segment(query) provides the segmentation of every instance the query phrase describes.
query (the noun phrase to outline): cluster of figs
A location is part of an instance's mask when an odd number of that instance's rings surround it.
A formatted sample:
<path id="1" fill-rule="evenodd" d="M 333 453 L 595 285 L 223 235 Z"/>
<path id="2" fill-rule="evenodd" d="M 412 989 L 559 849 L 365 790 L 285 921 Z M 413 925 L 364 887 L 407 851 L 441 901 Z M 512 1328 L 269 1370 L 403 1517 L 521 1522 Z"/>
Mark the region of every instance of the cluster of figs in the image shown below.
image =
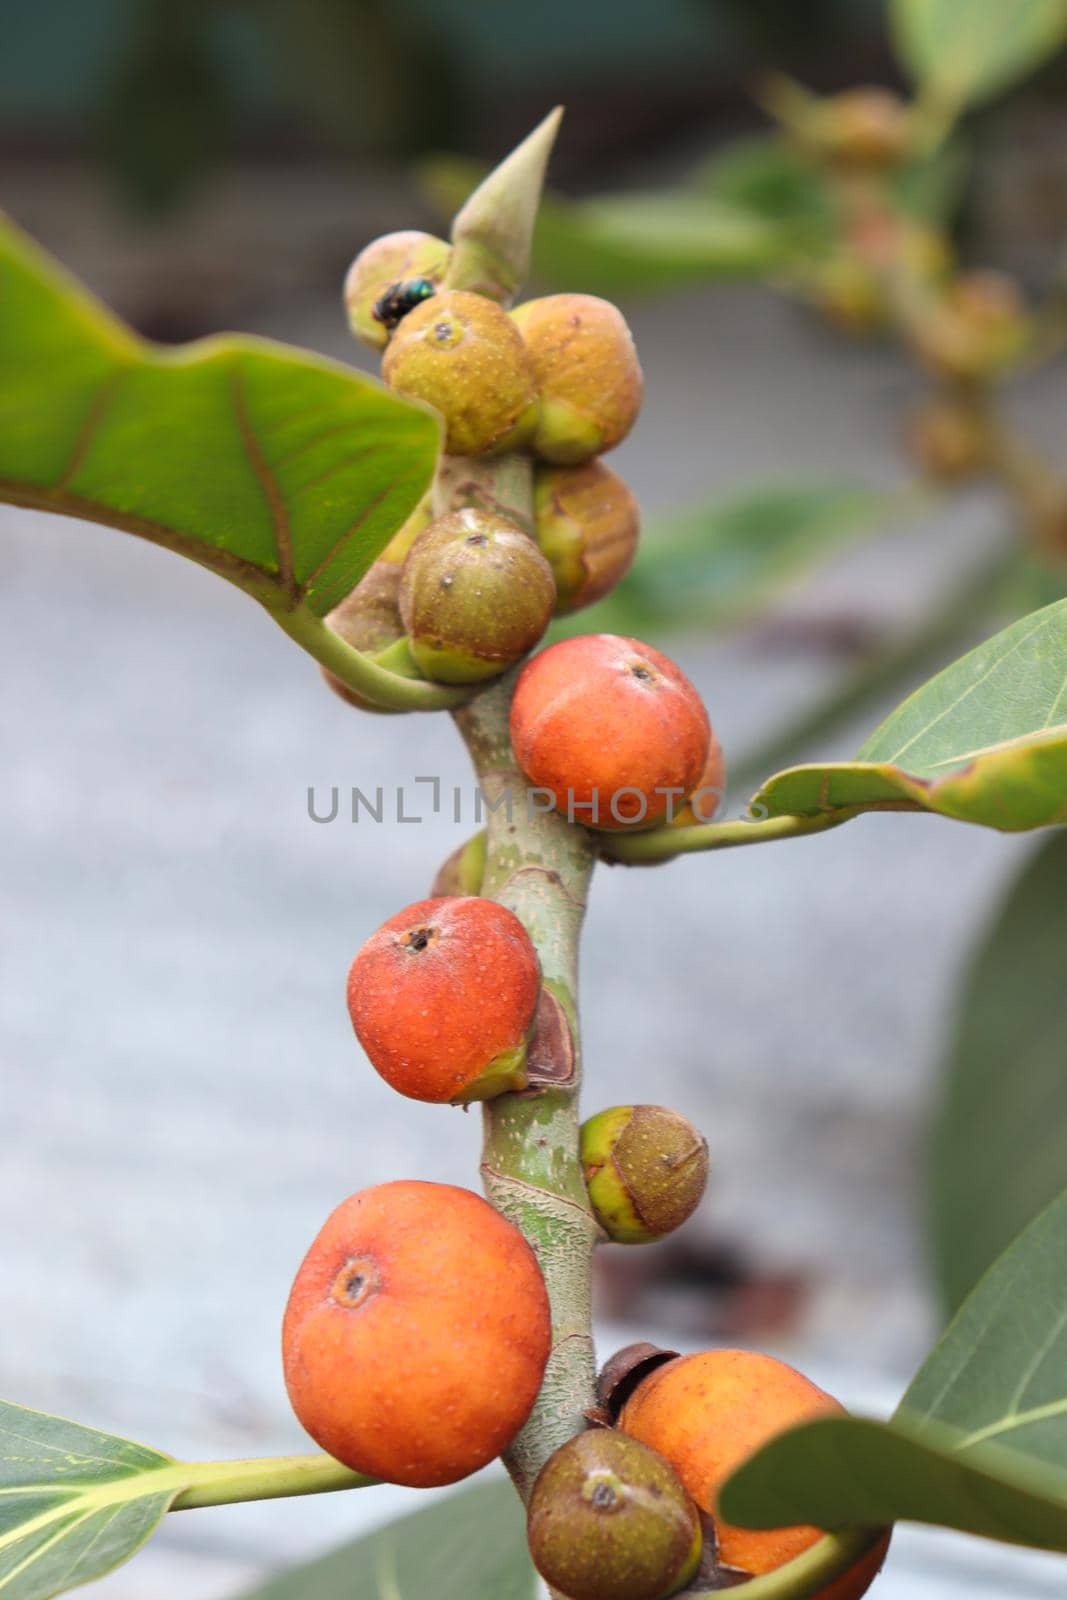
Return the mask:
<path id="1" fill-rule="evenodd" d="M 482 294 L 443 288 L 451 247 L 423 233 L 398 233 L 376 241 L 354 261 L 345 288 L 352 330 L 382 353 L 385 382 L 440 412 L 451 457 L 517 453 L 533 458 L 535 526 L 525 528 L 488 506 L 436 517 L 422 506 L 329 621 L 352 646 L 395 663 L 408 652 L 412 672 L 445 684 L 487 681 L 530 654 L 553 616 L 594 602 L 627 572 L 639 533 L 632 492 L 598 458 L 627 435 L 638 410 L 643 384 L 630 333 L 618 309 L 589 295 L 554 295 L 506 310 Z M 356 1192 L 334 1210 L 311 1245 L 293 1284 L 282 1329 L 286 1384 L 297 1417 L 320 1446 L 358 1473 L 419 1488 L 456 1482 L 507 1452 L 528 1419 L 554 1362 L 550 1298 L 535 1250 L 510 1219 L 469 1189 L 403 1179 Z M 612 1359 L 601 1374 L 598 1403 L 575 1435 L 571 1419 L 526 1497 L 531 1558 L 548 1585 L 567 1600 L 645 1600 L 735 1585 L 787 1563 L 821 1537 L 814 1527 L 754 1531 L 731 1526 L 718 1514 L 717 1491 L 734 1468 L 778 1430 L 840 1406 L 788 1365 L 766 1355 L 723 1348 L 686 1356 L 635 1345 Z M 463 1105 L 529 1089 L 531 1049 L 546 996 L 537 951 L 520 919 L 481 892 L 481 865 L 469 848 L 447 863 L 432 895 L 389 918 L 362 946 L 349 970 L 347 998 L 354 1029 L 372 1066 L 401 1095 L 439 1105 Z M 511 740 L 521 772 L 567 820 L 604 832 L 710 820 L 723 788 L 723 758 L 697 690 L 670 660 L 638 640 L 602 634 L 561 640 L 524 663 L 511 697 Z M 637 1245 L 662 1238 L 692 1215 L 708 1179 L 708 1144 L 686 1117 L 659 1105 L 605 1109 L 581 1126 L 579 1155 L 591 1212 L 603 1242 Z M 824 1591 L 823 1600 L 858 1600 L 884 1558 L 884 1539 Z"/>

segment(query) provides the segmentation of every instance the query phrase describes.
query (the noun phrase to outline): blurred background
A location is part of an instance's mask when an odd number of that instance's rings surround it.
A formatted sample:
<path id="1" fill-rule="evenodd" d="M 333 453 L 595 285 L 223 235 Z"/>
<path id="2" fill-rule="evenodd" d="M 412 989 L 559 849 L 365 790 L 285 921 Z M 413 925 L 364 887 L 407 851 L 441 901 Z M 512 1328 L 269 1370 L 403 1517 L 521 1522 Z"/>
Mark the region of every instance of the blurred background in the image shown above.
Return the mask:
<path id="1" fill-rule="evenodd" d="M 741 193 L 733 152 L 765 148 L 765 74 L 784 71 L 819 93 L 902 81 L 879 0 L 611 0 L 501 7 L 482 0 L 6 0 L 0 71 L 0 206 L 141 331 L 169 343 L 236 326 L 374 368 L 347 335 L 338 287 L 356 249 L 393 227 L 446 228 L 440 207 L 559 101 L 568 109 L 551 179 L 559 198 L 536 262 L 542 287 L 604 290 L 624 304 L 647 375 L 645 411 L 612 462 L 640 495 L 661 575 L 638 572 L 613 619 L 639 617 L 700 686 L 737 778 L 731 816 L 775 761 L 850 755 L 903 693 L 999 625 L 1065 590 L 1056 542 L 1034 545 L 1005 494 L 978 481 L 921 482 L 907 423 L 927 384 L 901 340 L 838 317 L 767 235 L 796 197 L 779 183 Z M 342 1000 L 348 960 L 383 917 L 426 893 L 437 864 L 474 826 L 469 779 L 448 719 L 362 717 L 325 692 L 313 667 L 243 597 L 194 566 L 106 529 L 2 508 L 4 695 L 2 1059 L 8 1154 L 2 1168 L 0 1379 L 6 1396 L 198 1458 L 301 1449 L 281 1384 L 277 1325 L 293 1271 L 328 1210 L 350 1190 L 400 1175 L 474 1183 L 478 1118 L 397 1101 L 360 1057 Z M 969 1281 L 1067 1172 L 1056 967 L 1003 997 L 1018 1055 L 975 1063 L 973 965 L 1021 880 L 1054 942 L 1067 888 L 1064 850 L 923 817 L 884 815 L 810 841 L 598 876 L 583 954 L 588 1109 L 640 1099 L 677 1105 L 707 1132 L 714 1176 L 699 1216 L 656 1251 L 604 1252 L 597 1283 L 603 1354 L 633 1336 L 689 1348 L 724 1339 L 774 1350 L 859 1409 L 890 1410 Z M 970 113 L 922 222 L 950 234 L 963 260 L 1009 272 L 1055 316 L 1067 213 L 1067 64 L 1051 48 L 1024 81 Z M 414 1501 L 402 1490 L 172 1518 L 143 1556 L 98 1586 L 107 1600 L 218 1600 Z M 879 1591 L 888 1600 L 1062 1593 L 1059 1564 L 927 1532 L 902 1536 Z M 1067 371 L 1052 353 L 1003 395 L 1012 424 L 1054 465 L 1062 461 Z M 350 786 L 404 788 L 419 826 L 347 820 Z M 1025 1114 L 976 1110 L 975 1089 L 1000 1067 L 1008 1084 L 1034 1083 Z M 463 786 L 464 824 L 430 814 L 416 776 Z M 335 823 L 310 820 L 309 788 L 321 815 L 336 784 L 343 800 Z"/>

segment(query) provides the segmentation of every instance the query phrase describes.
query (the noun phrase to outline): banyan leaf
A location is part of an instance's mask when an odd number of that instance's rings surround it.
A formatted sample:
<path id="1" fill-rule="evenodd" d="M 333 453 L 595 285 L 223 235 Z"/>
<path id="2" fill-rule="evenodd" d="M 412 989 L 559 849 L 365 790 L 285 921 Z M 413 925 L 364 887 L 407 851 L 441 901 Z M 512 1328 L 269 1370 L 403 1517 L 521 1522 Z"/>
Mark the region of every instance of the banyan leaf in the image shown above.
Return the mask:
<path id="1" fill-rule="evenodd" d="M 4 1600 L 42 1600 L 103 1575 L 138 1551 L 184 1487 L 180 1464 L 156 1450 L 72 1422 L 0 1401 L 0 1597 Z"/>
<path id="2" fill-rule="evenodd" d="M 852 762 L 802 765 L 780 772 L 763 784 L 751 803 L 756 816 L 812 816 L 880 809 L 924 810 L 1006 831 L 1018 831 L 1067 822 L 1067 601 L 1060 601 L 1021 619 L 953 663 L 913 693 L 871 735 Z"/>
<path id="3" fill-rule="evenodd" d="M 397 1519 L 314 1560 L 299 1565 L 241 1595 L 240 1600 L 388 1600 L 400 1600 L 431 1595 L 437 1600 L 532 1600 L 537 1592 L 536 1576 L 528 1555 L 524 1517 L 514 1489 L 506 1480 L 476 1483 Z"/>
<path id="4" fill-rule="evenodd" d="M 716 277 L 734 277 L 766 272 L 783 261 L 791 248 L 787 232 L 778 223 L 752 211 L 686 189 L 666 193 L 630 194 L 576 202 L 551 193 L 543 197 L 534 237 L 532 260 L 533 277 L 550 286 L 608 295 L 661 290 Z M 478 163 L 443 155 L 425 162 L 418 168 L 421 187 L 436 210 L 446 217 L 455 212 L 485 173 Z"/>
<path id="5" fill-rule="evenodd" d="M 348 593 L 420 499 L 431 479 L 440 443 L 437 416 L 341 364 L 263 340 L 223 335 L 173 349 L 145 342 L 110 314 L 11 223 L 0 217 L 0 500 L 115 526 L 185 555 L 227 578 L 279 613 L 305 607 L 320 618 Z"/>
<path id="6" fill-rule="evenodd" d="M 782 1434 L 740 1468 L 723 1488 L 720 1503 L 724 1516 L 745 1526 L 764 1527 L 808 1523 L 834 1530 L 908 1520 L 931 1523 L 1007 1542 L 1067 1552 L 1067 1191 L 1024 1231 L 979 1283 L 921 1369 L 889 1424 L 842 1417 L 822 1420 Z"/>
<path id="7" fill-rule="evenodd" d="M 960 107 L 986 100 L 1009 88 L 1054 54 L 1067 39 L 1067 0 L 963 0 L 892 0 L 890 11 L 891 32 L 901 64 L 931 100 Z"/>
<path id="8" fill-rule="evenodd" d="M 156 1450 L 68 1420 L 0 1401 L 0 1600 L 42 1600 L 98 1578 L 136 1553 L 167 1511 L 363 1487 L 376 1482 L 324 1454 L 216 1462 L 182 1462 Z"/>
<path id="9" fill-rule="evenodd" d="M 1067 1075 L 1064 1071 L 1064 1038 L 1067 1027 L 1067 987 L 1064 982 L 1064 954 L 1067 949 L 1067 833 L 1056 832 L 1032 856 L 987 931 L 964 982 L 944 1070 L 930 1158 L 931 1231 L 939 1280 L 947 1303 L 954 1308 L 1011 1239 L 1060 1191 L 1067 1168 Z"/>

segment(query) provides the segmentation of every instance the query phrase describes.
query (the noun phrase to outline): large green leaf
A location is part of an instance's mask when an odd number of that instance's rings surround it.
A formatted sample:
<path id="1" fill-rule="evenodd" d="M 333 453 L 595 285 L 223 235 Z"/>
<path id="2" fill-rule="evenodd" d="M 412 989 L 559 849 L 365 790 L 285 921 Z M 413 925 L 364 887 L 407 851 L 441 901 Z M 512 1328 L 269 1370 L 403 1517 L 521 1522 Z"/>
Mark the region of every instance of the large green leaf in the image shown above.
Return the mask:
<path id="1" fill-rule="evenodd" d="M 890 19 L 896 50 L 906 70 L 932 99 L 959 106 L 983 101 L 1007 89 L 1057 51 L 1067 37 L 1067 0 L 891 0 Z"/>
<path id="2" fill-rule="evenodd" d="M 528 1556 L 524 1517 L 514 1490 L 507 1481 L 491 1481 L 471 1486 L 402 1517 L 315 1560 L 299 1566 L 241 1596 L 241 1600 L 383 1600 L 413 1600 L 432 1595 L 435 1600 L 533 1600 L 537 1580 Z"/>
<path id="3" fill-rule="evenodd" d="M 798 766 L 779 773 L 765 783 L 752 802 L 756 814 L 814 816 L 843 811 L 895 808 L 930 811 L 1011 832 L 1067 822 L 1067 601 L 1061 601 L 1021 619 L 952 664 L 906 699 L 867 740 L 853 762 Z"/>
<path id="4" fill-rule="evenodd" d="M 787 232 L 775 222 L 755 212 L 686 189 L 667 192 L 635 193 L 576 202 L 549 193 L 543 197 L 534 237 L 532 265 L 535 278 L 549 285 L 608 295 L 665 289 L 710 278 L 744 276 L 768 271 L 783 261 L 791 247 Z M 446 217 L 454 213 L 485 172 L 477 163 L 447 155 L 422 163 L 419 180 L 433 207 Z"/>
<path id="5" fill-rule="evenodd" d="M 602 602 L 556 624 L 555 635 L 607 631 L 645 635 L 660 630 L 690 626 L 716 628 L 743 622 L 775 592 L 848 539 L 872 533 L 901 508 L 900 498 L 887 492 L 845 482 L 755 489 L 728 501 L 695 506 L 652 520 L 644 530 L 633 569 Z"/>
<path id="6" fill-rule="evenodd" d="M 832 1529 L 908 1520 L 933 1523 L 1004 1541 L 1067 1552 L 1067 1191 L 1022 1234 L 982 1280 L 922 1368 L 889 1424 L 844 1418 L 825 1420 L 780 1435 L 734 1474 L 720 1497 L 723 1513 L 732 1521 L 759 1528 L 808 1522 Z M 990 1181 L 997 1181 L 996 1147 L 990 1149 Z"/>
<path id="7" fill-rule="evenodd" d="M 1067 1169 L 1067 1073 L 1064 1069 L 1067 1032 L 1067 834 L 1056 833 L 1035 854 L 996 917 L 970 969 L 959 1004 L 959 1015 L 949 1053 L 931 1153 L 932 1233 L 940 1281 L 948 1302 L 954 1307 L 1021 1228 L 1060 1191 Z"/>
<path id="8" fill-rule="evenodd" d="M 184 1486 L 177 1463 L 159 1452 L 81 1425 L 0 1401 L 0 1595 L 5 1600 L 41 1600 L 97 1578 L 129 1557 L 143 1544 Z"/>
<path id="9" fill-rule="evenodd" d="M 302 602 L 320 617 L 352 588 L 426 490 L 434 468 L 440 438 L 437 417 L 339 364 L 269 342 L 226 336 L 171 349 L 145 343 L 96 303 L 15 227 L 0 217 L 0 500 L 113 525 L 179 552 L 215 570 L 276 610 L 291 611 Z"/>

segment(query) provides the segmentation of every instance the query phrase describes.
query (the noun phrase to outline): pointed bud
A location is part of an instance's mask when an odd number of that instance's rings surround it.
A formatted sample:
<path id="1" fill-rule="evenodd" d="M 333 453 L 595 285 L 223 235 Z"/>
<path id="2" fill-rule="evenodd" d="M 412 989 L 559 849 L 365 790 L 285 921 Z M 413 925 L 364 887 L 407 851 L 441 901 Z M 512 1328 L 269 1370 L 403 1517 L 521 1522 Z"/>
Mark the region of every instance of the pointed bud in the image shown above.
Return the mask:
<path id="1" fill-rule="evenodd" d="M 501 302 L 509 302 L 527 275 L 535 220 L 540 203 L 546 167 L 564 111 L 557 106 L 526 139 L 487 176 L 458 212 L 452 227 L 453 253 L 446 286 L 474 291 Z"/>

